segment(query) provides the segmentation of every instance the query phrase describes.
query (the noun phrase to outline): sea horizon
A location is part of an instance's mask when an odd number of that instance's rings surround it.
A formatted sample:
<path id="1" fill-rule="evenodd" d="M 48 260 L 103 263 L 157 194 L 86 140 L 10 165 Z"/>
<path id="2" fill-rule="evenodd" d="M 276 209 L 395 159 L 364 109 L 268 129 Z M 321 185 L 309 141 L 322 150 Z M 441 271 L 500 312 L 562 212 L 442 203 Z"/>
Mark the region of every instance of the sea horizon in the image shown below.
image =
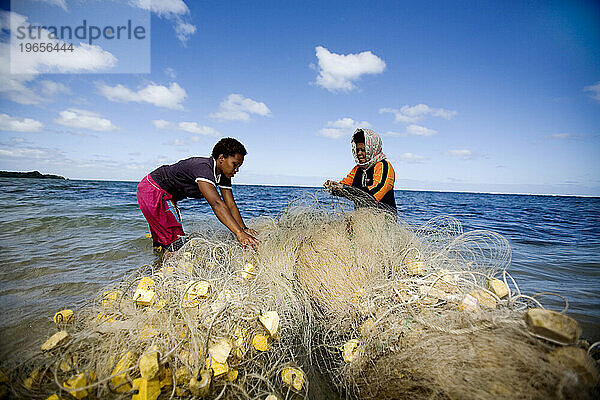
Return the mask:
<path id="1" fill-rule="evenodd" d="M 477 194 L 502 195 L 535 196 L 560 197 L 591 198 L 600 198 L 600 195 L 561 194 L 553 193 L 537 193 L 515 192 L 489 191 L 452 190 L 434 189 L 413 189 L 408 188 L 404 189 L 394 189 L 394 191 L 400 192 L 404 191 L 409 192 L 452 193 Z M 234 186 L 256 186 L 302 188 L 308 188 L 321 189 L 324 187 L 320 186 L 293 184 L 286 185 L 282 184 L 262 183 L 242 183 L 233 183 Z M 134 182 L 139 182 L 139 180 L 118 179 L 90 178 L 71 178 L 65 177 L 66 180 L 75 181 L 81 181 L 116 182 L 125 182 L 129 183 Z M 36 179 L 34 178 L 4 178 L 7 179 Z M 13 172 L 23 172 L 21 171 L 10 171 Z"/>

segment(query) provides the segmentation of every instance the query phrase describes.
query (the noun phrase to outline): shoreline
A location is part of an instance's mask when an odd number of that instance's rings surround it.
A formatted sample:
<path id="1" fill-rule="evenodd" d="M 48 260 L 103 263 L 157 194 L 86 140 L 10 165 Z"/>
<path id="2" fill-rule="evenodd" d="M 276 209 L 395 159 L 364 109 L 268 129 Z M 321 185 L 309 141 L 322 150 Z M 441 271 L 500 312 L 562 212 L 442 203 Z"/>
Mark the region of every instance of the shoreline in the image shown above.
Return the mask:
<path id="1" fill-rule="evenodd" d="M 43 174 L 36 170 L 36 171 L 23 172 L 7 171 L 0 171 L 0 178 L 14 178 L 37 179 L 50 179 L 65 180 L 69 180 L 64 177 L 59 175 L 49 174 Z"/>

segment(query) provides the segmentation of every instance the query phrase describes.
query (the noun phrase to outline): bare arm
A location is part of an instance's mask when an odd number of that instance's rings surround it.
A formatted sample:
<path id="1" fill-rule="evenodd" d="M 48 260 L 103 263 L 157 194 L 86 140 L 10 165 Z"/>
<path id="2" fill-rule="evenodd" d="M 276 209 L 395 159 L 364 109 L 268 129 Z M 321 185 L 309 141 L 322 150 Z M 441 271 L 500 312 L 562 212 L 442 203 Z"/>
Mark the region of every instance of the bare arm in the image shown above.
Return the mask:
<path id="1" fill-rule="evenodd" d="M 229 210 L 231 214 L 238 224 L 242 229 L 246 228 L 245 224 L 242 218 L 236 203 L 233 196 L 231 189 L 227 189 L 221 188 L 222 197 Z"/>
<path id="2" fill-rule="evenodd" d="M 234 218 L 245 232 L 253 236 L 257 235 L 256 231 L 247 227 L 246 226 L 240 213 L 234 198 L 233 193 L 231 189 L 226 189 L 222 188 L 220 189 L 223 200 L 229 209 L 231 213 Z"/>
<path id="3" fill-rule="evenodd" d="M 243 222 L 236 207 L 238 217 L 241 222 L 242 226 L 234 216 L 228 206 L 219 195 L 215 187 L 211 183 L 199 181 L 198 186 L 202 194 L 206 199 L 217 217 L 237 238 L 240 243 L 247 245 L 257 246 L 258 242 L 255 238 L 243 231 Z"/>

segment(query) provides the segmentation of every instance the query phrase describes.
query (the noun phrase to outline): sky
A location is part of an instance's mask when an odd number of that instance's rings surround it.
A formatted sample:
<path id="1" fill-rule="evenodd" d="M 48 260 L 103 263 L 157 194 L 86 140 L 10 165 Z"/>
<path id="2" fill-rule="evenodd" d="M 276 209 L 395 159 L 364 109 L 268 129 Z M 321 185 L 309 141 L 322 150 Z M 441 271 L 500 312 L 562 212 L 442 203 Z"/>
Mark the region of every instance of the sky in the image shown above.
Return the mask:
<path id="1" fill-rule="evenodd" d="M 13 0 L 0 6 L 0 170 L 53 173 L 72 179 L 89 179 L 138 181 L 158 166 L 193 156 L 208 156 L 220 137 L 236 137 L 249 151 L 234 184 L 320 186 L 326 179 L 342 179 L 354 166 L 349 138 L 357 127 L 370 128 L 382 137 L 383 149 L 396 171 L 395 189 L 600 196 L 600 2 L 579 0 L 509 1 L 277 1 L 87 0 Z M 59 49 L 50 53 L 33 52 L 32 44 L 47 43 Z M 86 21 L 86 35 L 68 38 L 66 27 L 74 30 Z M 106 34 L 90 41 L 93 27 Z M 122 36 L 114 37 L 120 25 Z"/>

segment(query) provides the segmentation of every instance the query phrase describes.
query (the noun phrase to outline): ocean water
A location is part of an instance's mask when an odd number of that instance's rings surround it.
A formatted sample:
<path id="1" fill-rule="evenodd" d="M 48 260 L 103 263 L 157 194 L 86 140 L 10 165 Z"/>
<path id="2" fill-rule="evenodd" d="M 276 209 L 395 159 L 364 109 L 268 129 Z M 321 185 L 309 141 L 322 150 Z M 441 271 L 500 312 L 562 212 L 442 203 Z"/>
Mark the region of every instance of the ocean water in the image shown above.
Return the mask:
<path id="1" fill-rule="evenodd" d="M 36 350 L 52 330 L 52 314 L 61 309 L 82 307 L 107 285 L 120 280 L 130 272 L 145 264 L 153 263 L 156 259 L 151 250 L 151 239 L 146 239 L 147 225 L 137 205 L 135 194 L 137 182 L 16 179 L 0 178 L 0 258 L 0 306 L 3 316 L 0 321 L 0 361 L 22 359 Z M 396 191 L 399 216 L 412 224 L 419 224 L 439 215 L 452 215 L 462 222 L 464 231 L 479 229 L 492 230 L 505 236 L 512 247 L 513 256 L 510 271 L 524 293 L 557 292 L 569 300 L 569 314 L 578 320 L 583 328 L 583 337 L 591 341 L 600 341 L 600 198 L 405 191 Z M 275 216 L 294 199 L 301 195 L 314 193 L 318 188 L 251 186 L 234 186 L 234 194 L 244 219 L 266 215 Z M 204 200 L 188 199 L 180 203 L 185 231 L 201 230 L 205 224 L 220 226 Z M 550 308 L 561 310 L 564 304 L 556 298 L 543 296 L 542 303 Z"/>

